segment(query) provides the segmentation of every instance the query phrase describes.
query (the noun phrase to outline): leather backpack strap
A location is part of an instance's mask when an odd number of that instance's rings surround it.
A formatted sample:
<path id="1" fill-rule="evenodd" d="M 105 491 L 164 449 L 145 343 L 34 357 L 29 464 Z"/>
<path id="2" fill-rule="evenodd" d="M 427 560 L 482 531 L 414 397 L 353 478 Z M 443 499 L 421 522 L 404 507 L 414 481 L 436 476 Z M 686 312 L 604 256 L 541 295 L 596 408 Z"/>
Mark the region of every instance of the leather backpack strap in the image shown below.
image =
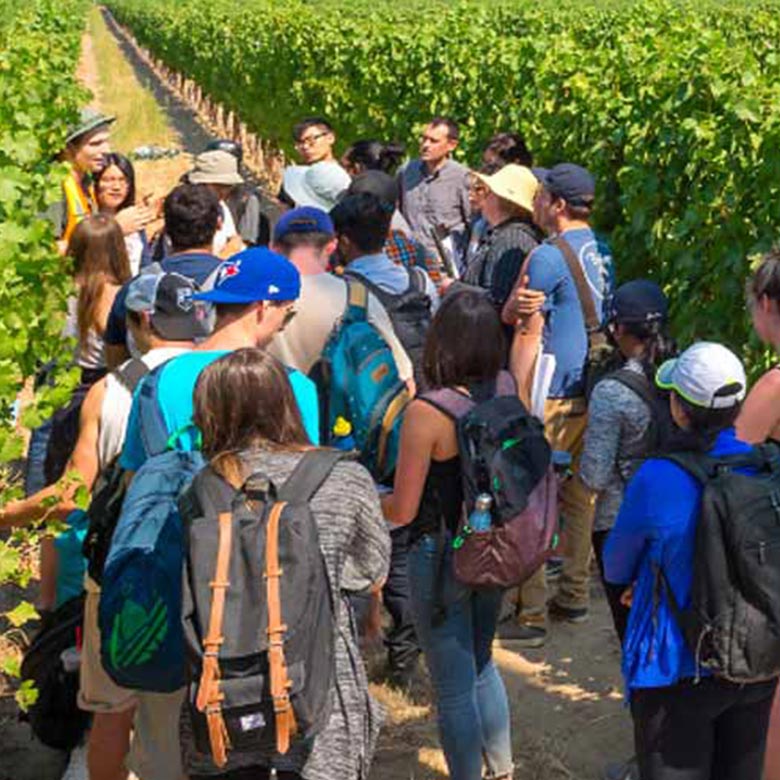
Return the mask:
<path id="1" fill-rule="evenodd" d="M 289 749 L 291 737 L 297 733 L 298 728 L 289 694 L 292 684 L 289 676 L 284 653 L 284 638 L 287 626 L 282 623 L 280 584 L 281 570 L 279 563 L 279 526 L 282 513 L 287 505 L 286 502 L 277 502 L 271 507 L 268 517 L 266 541 L 266 562 L 265 573 L 267 593 L 270 690 L 274 705 L 276 733 L 276 749 L 281 754 L 285 754 Z"/>
<path id="2" fill-rule="evenodd" d="M 232 513 L 224 512 L 218 515 L 219 529 L 217 558 L 214 578 L 210 584 L 212 596 L 208 633 L 204 641 L 204 658 L 196 702 L 198 711 L 205 712 L 212 754 L 215 764 L 221 767 L 227 763 L 227 751 L 231 746 L 229 737 L 222 713 L 222 703 L 224 695 L 219 688 L 220 674 L 218 654 L 224 638 L 222 633 L 226 592 L 229 585 L 229 568 L 232 538 Z"/>
<path id="3" fill-rule="evenodd" d="M 586 329 L 589 334 L 599 329 L 601 325 L 584 271 L 580 262 L 570 244 L 563 237 L 558 237 L 552 243 L 561 251 L 574 282 L 585 321 Z"/>

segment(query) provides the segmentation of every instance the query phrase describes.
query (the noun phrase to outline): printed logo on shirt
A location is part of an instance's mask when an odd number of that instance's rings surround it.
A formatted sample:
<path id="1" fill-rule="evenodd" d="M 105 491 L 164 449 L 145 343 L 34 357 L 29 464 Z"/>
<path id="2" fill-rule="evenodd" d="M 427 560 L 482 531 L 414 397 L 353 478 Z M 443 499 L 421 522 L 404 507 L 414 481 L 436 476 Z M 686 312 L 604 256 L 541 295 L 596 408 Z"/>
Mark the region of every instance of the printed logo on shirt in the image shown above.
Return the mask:
<path id="1" fill-rule="evenodd" d="M 579 252 L 579 260 L 585 272 L 585 276 L 596 300 L 602 300 L 605 293 L 610 275 L 610 270 L 612 262 L 612 257 L 610 253 L 602 254 L 603 245 L 599 245 L 598 241 L 592 240 L 584 243 Z M 596 270 L 595 281 L 592 271 Z"/>

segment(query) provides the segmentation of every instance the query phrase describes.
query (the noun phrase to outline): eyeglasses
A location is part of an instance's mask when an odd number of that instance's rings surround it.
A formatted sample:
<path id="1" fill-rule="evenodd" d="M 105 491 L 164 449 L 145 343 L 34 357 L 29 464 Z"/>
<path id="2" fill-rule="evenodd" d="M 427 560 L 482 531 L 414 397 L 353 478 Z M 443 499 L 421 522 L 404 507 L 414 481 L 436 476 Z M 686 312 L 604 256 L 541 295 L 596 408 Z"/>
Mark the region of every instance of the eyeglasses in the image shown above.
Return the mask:
<path id="1" fill-rule="evenodd" d="M 330 134 L 329 130 L 320 133 L 308 136 L 308 137 L 300 139 L 295 142 L 295 146 L 298 148 L 307 148 L 312 146 L 320 139 Z"/>

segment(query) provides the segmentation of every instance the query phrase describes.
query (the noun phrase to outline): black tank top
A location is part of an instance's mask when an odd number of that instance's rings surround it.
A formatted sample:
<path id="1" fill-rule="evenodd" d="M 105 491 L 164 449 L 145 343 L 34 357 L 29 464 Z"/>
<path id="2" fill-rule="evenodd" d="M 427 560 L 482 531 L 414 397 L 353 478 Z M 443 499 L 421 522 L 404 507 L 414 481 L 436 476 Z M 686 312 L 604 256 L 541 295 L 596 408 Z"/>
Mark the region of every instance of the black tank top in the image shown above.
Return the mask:
<path id="1" fill-rule="evenodd" d="M 431 461 L 423 491 L 417 516 L 410 525 L 410 544 L 426 534 L 438 535 L 440 528 L 440 524 L 442 517 L 448 530 L 455 534 L 461 516 L 463 501 L 460 456 L 456 455 L 452 458 L 442 461 Z"/>

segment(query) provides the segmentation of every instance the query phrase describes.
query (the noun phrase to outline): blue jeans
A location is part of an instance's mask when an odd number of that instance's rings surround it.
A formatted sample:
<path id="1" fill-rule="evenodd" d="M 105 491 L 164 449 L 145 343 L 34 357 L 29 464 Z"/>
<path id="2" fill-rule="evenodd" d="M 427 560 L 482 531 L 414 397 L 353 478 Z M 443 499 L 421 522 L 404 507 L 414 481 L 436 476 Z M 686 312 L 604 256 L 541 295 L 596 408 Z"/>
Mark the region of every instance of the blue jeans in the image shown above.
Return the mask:
<path id="1" fill-rule="evenodd" d="M 492 660 L 491 649 L 503 594 L 501 590 L 474 591 L 459 583 L 454 577 L 450 541 L 448 536 L 441 574 L 443 581 L 438 591 L 446 611 L 443 621 L 434 627 L 432 617 L 437 605 L 435 580 L 438 538 L 427 534 L 414 544 L 409 554 L 409 578 L 413 616 L 417 636 L 425 657 L 436 695 L 440 738 L 452 780 L 481 780 L 483 755 L 491 778 L 511 774 L 513 766 L 511 749 L 509 708 L 504 684 Z"/>

